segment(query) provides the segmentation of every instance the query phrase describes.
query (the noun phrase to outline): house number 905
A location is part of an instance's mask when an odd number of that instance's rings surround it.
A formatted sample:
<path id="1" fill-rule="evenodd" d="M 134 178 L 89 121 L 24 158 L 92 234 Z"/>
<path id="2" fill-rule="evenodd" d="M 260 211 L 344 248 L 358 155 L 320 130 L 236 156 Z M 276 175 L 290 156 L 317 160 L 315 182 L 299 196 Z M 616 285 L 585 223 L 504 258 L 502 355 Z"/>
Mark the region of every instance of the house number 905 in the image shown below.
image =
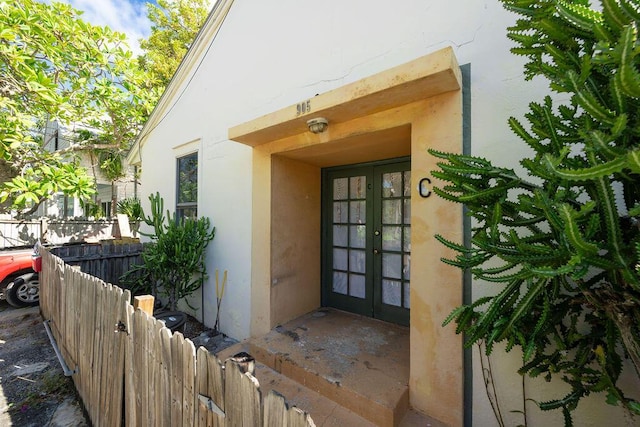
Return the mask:
<path id="1" fill-rule="evenodd" d="M 297 113 L 298 116 L 304 114 L 309 113 L 311 110 L 310 104 L 310 100 L 306 100 L 296 105 Z"/>

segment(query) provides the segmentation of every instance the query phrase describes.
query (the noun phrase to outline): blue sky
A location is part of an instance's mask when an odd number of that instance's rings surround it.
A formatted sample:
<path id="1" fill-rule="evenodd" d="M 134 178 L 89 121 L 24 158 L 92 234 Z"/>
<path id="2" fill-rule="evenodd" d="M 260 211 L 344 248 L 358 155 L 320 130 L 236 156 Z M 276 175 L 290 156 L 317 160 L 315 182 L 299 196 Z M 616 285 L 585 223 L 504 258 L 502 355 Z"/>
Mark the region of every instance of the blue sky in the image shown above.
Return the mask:
<path id="1" fill-rule="evenodd" d="M 139 46 L 138 39 L 145 38 L 150 34 L 150 23 L 147 17 L 146 3 L 151 0 L 56 0 L 71 4 L 75 8 L 84 12 L 83 19 L 86 21 L 96 25 L 108 26 L 112 29 L 126 34 L 128 38 L 130 46 L 135 53 L 139 53 Z"/>

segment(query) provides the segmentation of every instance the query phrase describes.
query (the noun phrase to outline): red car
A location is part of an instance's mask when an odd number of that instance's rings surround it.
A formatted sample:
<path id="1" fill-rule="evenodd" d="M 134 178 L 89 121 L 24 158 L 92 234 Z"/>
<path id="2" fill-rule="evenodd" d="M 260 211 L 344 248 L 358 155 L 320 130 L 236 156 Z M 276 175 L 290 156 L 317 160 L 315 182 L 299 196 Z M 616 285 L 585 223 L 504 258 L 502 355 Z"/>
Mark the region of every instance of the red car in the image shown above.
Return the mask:
<path id="1" fill-rule="evenodd" d="M 11 306 L 20 307 L 39 305 L 39 274 L 33 270 L 33 249 L 25 249 L 23 250 L 13 250 L 4 252 L 0 252 L 0 291 L 0 299 L 6 299 Z"/>

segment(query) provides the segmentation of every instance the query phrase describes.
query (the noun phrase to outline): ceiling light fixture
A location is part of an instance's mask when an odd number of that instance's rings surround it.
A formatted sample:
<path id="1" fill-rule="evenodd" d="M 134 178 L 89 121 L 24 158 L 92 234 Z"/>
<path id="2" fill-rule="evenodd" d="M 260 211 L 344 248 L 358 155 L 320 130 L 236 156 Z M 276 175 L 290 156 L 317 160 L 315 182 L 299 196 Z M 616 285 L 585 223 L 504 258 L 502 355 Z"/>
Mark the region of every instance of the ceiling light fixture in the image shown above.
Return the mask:
<path id="1" fill-rule="evenodd" d="M 312 119 L 311 119 L 307 121 L 307 125 L 309 129 L 312 133 L 317 134 L 324 132 L 328 127 L 328 120 L 324 118 L 320 117 Z"/>

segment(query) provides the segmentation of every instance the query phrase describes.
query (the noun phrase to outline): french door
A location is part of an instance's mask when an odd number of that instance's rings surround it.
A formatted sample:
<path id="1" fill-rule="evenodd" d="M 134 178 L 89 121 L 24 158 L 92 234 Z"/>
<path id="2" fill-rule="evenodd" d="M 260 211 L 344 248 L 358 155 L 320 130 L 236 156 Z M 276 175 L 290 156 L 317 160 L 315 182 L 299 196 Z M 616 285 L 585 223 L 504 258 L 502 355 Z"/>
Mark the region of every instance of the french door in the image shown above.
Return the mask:
<path id="1" fill-rule="evenodd" d="M 404 160 L 364 165 L 327 169 L 323 171 L 323 299 L 325 305 L 392 322 L 409 325 L 411 225 L 411 182 L 410 161 Z"/>

